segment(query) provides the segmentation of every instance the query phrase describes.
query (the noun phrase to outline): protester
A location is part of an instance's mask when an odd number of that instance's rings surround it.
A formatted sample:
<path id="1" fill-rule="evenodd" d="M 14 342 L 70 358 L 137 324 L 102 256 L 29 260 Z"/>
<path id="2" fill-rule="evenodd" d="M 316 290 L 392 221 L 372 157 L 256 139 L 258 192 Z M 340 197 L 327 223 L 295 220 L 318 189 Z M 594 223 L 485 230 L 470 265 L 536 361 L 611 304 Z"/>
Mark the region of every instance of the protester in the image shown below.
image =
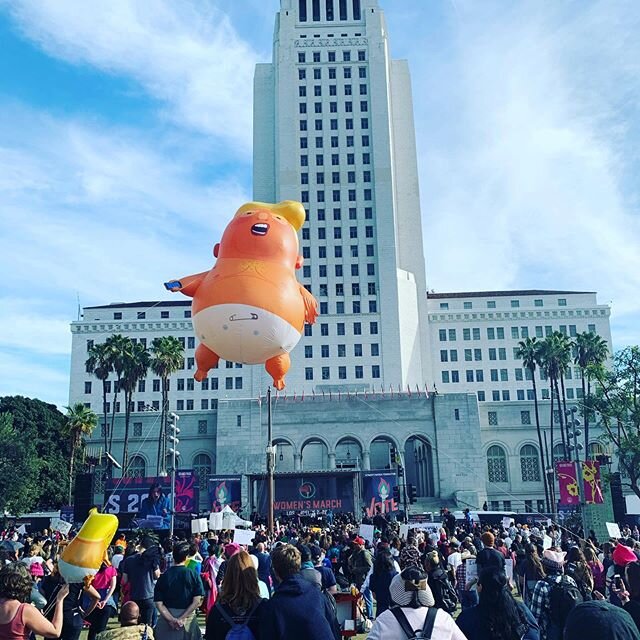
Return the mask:
<path id="1" fill-rule="evenodd" d="M 270 554 L 266 552 L 264 542 L 258 542 L 251 553 L 258 558 L 258 578 L 266 584 L 269 588 L 270 591 L 272 587 L 271 566 L 271 558 Z"/>
<path id="2" fill-rule="evenodd" d="M 154 636 L 152 628 L 145 624 L 139 624 L 140 611 L 138 606 L 135 602 L 131 601 L 126 603 L 122 606 L 119 618 L 121 626 L 117 628 L 102 632 L 97 636 L 96 640 L 154 640 Z"/>
<path id="3" fill-rule="evenodd" d="M 579 604 L 570 612 L 567 618 L 564 634 L 564 640 L 638 640 L 640 634 L 631 616 L 625 610 L 605 601 L 595 600 Z"/>
<path id="4" fill-rule="evenodd" d="M 584 551 L 584 555 L 593 577 L 594 586 L 594 590 L 597 590 L 600 594 L 605 595 L 606 581 L 605 571 L 603 563 L 597 557 L 595 549 L 591 545 L 586 545 Z"/>
<path id="5" fill-rule="evenodd" d="M 542 563 L 538 555 L 536 544 L 528 544 L 525 548 L 525 558 L 522 565 L 518 566 L 518 573 L 522 578 L 522 589 L 523 599 L 526 604 L 530 605 L 534 587 L 539 580 L 544 580 L 546 576 Z"/>
<path id="6" fill-rule="evenodd" d="M 476 563 L 479 571 L 485 568 L 495 566 L 504 571 L 505 563 L 505 556 L 494 548 L 495 540 L 495 536 L 489 531 L 487 531 L 482 534 L 481 539 L 483 547 L 476 555 Z"/>
<path id="7" fill-rule="evenodd" d="M 339 639 L 339 631 L 336 627 L 335 615 L 328 600 L 323 593 L 299 575 L 301 564 L 300 552 L 291 544 L 284 544 L 275 548 L 272 554 L 272 567 L 277 583 L 274 594 L 268 603 L 259 640 L 322 640 Z"/>
<path id="8" fill-rule="evenodd" d="M 625 571 L 628 564 L 639 561 L 637 557 L 631 548 L 621 543 L 617 544 L 612 554 L 612 563 L 607 570 L 606 579 L 606 593 L 611 603 L 617 606 L 622 606 L 618 593 L 622 590 L 628 590 L 628 585 L 626 584 Z M 615 585 L 616 581 L 621 581 L 620 587 Z M 617 577 L 615 581 L 614 577 Z"/>
<path id="9" fill-rule="evenodd" d="M 244 551 L 239 551 L 230 558 L 218 600 L 207 616 L 206 627 L 206 640 L 224 640 L 231 629 L 237 626 L 246 626 L 256 639 L 262 638 L 267 601 L 260 597 L 257 572 L 251 557 Z"/>
<path id="10" fill-rule="evenodd" d="M 442 610 L 434 607 L 434 597 L 428 585 L 427 574 L 417 567 L 412 565 L 393 578 L 390 587 L 390 594 L 393 607 L 385 611 L 377 617 L 369 634 L 368 640 L 405 640 L 415 635 L 418 630 L 423 631 L 423 637 L 435 640 L 466 640 L 466 636 L 457 626 L 449 614 Z"/>
<path id="11" fill-rule="evenodd" d="M 375 557 L 372 574 L 369 578 L 369 587 L 376 601 L 376 617 L 380 616 L 383 612 L 389 608 L 391 602 L 390 591 L 391 581 L 398 573 L 394 565 L 393 558 L 389 550 L 379 550 Z"/>
<path id="12" fill-rule="evenodd" d="M 322 589 L 322 578 L 319 572 L 315 569 L 311 554 L 310 548 L 306 545 L 301 545 L 298 547 L 301 557 L 301 564 L 300 575 L 306 580 L 320 590 Z"/>
<path id="13" fill-rule="evenodd" d="M 41 611 L 45 609 L 47 602 L 46 598 L 39 589 L 39 584 L 43 578 L 44 572 L 43 565 L 36 562 L 30 565 L 29 570 L 32 580 L 32 586 L 30 598 L 30 602 L 39 610 Z"/>
<path id="14" fill-rule="evenodd" d="M 145 519 L 151 516 L 156 516 L 161 517 L 164 528 L 169 528 L 170 524 L 170 502 L 168 497 L 164 494 L 161 483 L 154 483 L 151 486 L 147 497 L 142 500 L 138 516 L 141 519 Z M 141 616 L 143 614 L 141 608 Z"/>
<path id="15" fill-rule="evenodd" d="M 469 640 L 539 640 L 538 624 L 529 610 L 524 604 L 516 602 L 508 588 L 506 574 L 496 567 L 489 567 L 481 571 L 478 578 L 479 605 L 463 610 L 456 620 L 457 624 Z"/>
<path id="16" fill-rule="evenodd" d="M 96 606 L 87 619 L 90 624 L 88 636 L 88 640 L 95 640 L 97 634 L 103 631 L 107 628 L 108 622 L 111 616 L 115 614 L 117 610 L 117 605 L 113 596 L 116 588 L 117 580 L 117 572 L 115 568 L 104 561 L 91 582 L 92 587 L 96 589 L 100 595 L 100 599 L 96 604 Z"/>
<path id="17" fill-rule="evenodd" d="M 563 575 L 565 553 L 547 548 L 543 554 L 542 563 L 547 577 L 543 580 L 539 580 L 534 587 L 531 600 L 531 611 L 539 626 L 541 640 L 561 640 L 567 617 L 572 608 L 582 602 L 582 596 L 573 578 Z"/>
<path id="18" fill-rule="evenodd" d="M 32 633 L 49 638 L 57 638 L 61 635 L 63 623 L 63 603 L 69 591 L 68 585 L 61 586 L 56 595 L 52 621 L 48 621 L 36 607 L 31 606 L 29 602 L 32 588 L 32 580 L 26 566 L 16 563 L 0 567 L 0 638 L 9 640 L 28 640 Z"/>
<path id="19" fill-rule="evenodd" d="M 630 614 L 638 628 L 640 638 L 640 562 L 634 562 L 628 564 L 626 568 L 626 579 L 628 586 L 628 590 L 623 590 L 618 594 L 625 610 Z"/>
<path id="20" fill-rule="evenodd" d="M 594 579 L 590 568 L 582 551 L 576 546 L 572 546 L 568 552 L 565 561 L 565 574 L 571 576 L 575 581 L 579 589 L 584 600 L 589 600 L 593 599 L 592 593 L 594 589 Z"/>
<path id="21" fill-rule="evenodd" d="M 154 601 L 160 615 L 155 631 L 157 640 L 198 640 L 202 637 L 195 612 L 201 604 L 204 593 L 204 589 L 200 575 L 191 567 L 186 566 L 191 546 L 185 542 L 179 542 L 174 545 L 173 550 L 174 565 L 158 578 L 154 592 Z"/>
<path id="22" fill-rule="evenodd" d="M 443 610 L 449 613 L 453 613 L 456 609 L 458 604 L 458 600 L 456 592 L 450 581 L 447 573 L 442 567 L 438 553 L 435 550 L 426 555 L 426 568 L 428 576 L 428 583 L 434 599 L 435 607 Z"/>
<path id="23" fill-rule="evenodd" d="M 315 569 L 321 575 L 321 586 L 322 590 L 332 594 L 337 593 L 337 587 L 335 575 L 332 568 L 325 566 L 323 562 L 325 557 L 324 549 L 317 545 L 312 545 L 310 548 L 313 565 Z"/>
<path id="24" fill-rule="evenodd" d="M 121 563 L 122 579 L 122 585 L 129 585 L 129 598 L 138 604 L 140 611 L 140 623 L 153 625 L 155 612 L 154 599 L 154 591 L 155 581 L 160 577 L 160 553 L 157 543 L 149 536 L 144 536 L 138 545 L 136 553 L 128 557 Z"/>

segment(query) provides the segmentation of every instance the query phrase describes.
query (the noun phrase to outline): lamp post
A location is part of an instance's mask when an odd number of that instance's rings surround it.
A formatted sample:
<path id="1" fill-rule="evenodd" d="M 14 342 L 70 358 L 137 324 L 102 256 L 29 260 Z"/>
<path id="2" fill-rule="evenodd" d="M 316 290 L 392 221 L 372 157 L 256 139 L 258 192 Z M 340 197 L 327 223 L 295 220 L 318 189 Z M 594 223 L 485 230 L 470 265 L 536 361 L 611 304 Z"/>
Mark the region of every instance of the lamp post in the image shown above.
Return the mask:
<path id="1" fill-rule="evenodd" d="M 275 455 L 273 444 L 272 423 L 271 388 L 267 389 L 267 425 L 268 429 L 267 438 L 266 456 L 267 476 L 268 508 L 268 531 L 273 534 L 274 526 L 274 477 Z"/>
<path id="2" fill-rule="evenodd" d="M 170 416 L 169 429 L 170 433 L 168 438 L 171 443 L 171 446 L 168 451 L 172 456 L 171 483 L 170 516 L 170 537 L 172 538 L 174 533 L 175 517 L 175 501 L 176 479 L 176 459 L 180 454 L 177 448 L 179 441 L 177 436 L 180 432 L 177 423 L 180 418 L 176 413 L 171 413 Z"/>
<path id="3" fill-rule="evenodd" d="M 582 469 L 580 461 L 580 450 L 584 448 L 582 444 L 578 442 L 578 437 L 583 434 L 579 428 L 580 422 L 576 415 L 578 408 L 574 405 L 565 413 L 567 422 L 569 443 L 568 448 L 571 453 L 575 453 L 575 459 L 577 475 L 576 479 L 583 532 L 584 537 L 586 534 L 586 527 L 584 493 L 584 489 L 582 485 Z M 570 444 L 571 438 L 573 438 L 573 444 Z"/>

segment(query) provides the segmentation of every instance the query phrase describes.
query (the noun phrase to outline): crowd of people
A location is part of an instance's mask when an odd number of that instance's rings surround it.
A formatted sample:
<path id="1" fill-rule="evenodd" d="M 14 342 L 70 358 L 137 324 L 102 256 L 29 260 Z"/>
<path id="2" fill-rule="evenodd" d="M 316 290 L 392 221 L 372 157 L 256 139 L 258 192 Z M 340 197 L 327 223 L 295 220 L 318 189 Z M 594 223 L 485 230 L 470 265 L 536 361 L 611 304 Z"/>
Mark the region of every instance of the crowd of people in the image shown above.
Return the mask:
<path id="1" fill-rule="evenodd" d="M 331 525 L 307 523 L 279 524 L 274 534 L 262 526 L 254 527 L 252 544 L 244 546 L 234 541 L 233 530 L 161 540 L 150 535 L 120 534 L 96 575 L 80 584 L 65 585 L 57 569 L 57 560 L 66 540 L 60 534 L 46 530 L 35 535 L 4 531 L 0 545 L 0 640 L 27 640 L 32 636 L 78 640 L 83 629 L 88 627 L 88 640 L 201 640 L 204 631 L 205 640 L 339 640 L 345 631 L 365 633 L 372 640 L 401 640 L 417 637 L 445 640 L 640 640 L 640 534 L 637 528 L 623 527 L 621 538 L 600 543 L 591 534 L 586 541 L 557 526 L 480 525 L 469 520 L 457 523 L 448 512 L 443 514 L 442 528 L 402 528 L 379 511 L 373 519 L 374 538 L 365 539 L 353 517 L 335 516 Z M 354 606 L 346 616 L 340 604 L 346 600 Z"/>

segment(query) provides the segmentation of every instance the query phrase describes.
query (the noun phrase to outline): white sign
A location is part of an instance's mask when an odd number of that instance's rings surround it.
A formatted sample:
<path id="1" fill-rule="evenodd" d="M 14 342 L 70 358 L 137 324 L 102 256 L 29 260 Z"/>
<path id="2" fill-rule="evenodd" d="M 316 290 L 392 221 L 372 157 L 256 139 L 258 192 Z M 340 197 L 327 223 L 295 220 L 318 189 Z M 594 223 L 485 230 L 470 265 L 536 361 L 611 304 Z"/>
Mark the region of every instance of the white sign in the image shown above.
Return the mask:
<path id="1" fill-rule="evenodd" d="M 196 519 L 191 521 L 191 527 L 192 533 L 206 533 L 208 530 L 208 522 L 206 518 L 202 518 L 200 519 Z"/>
<path id="2" fill-rule="evenodd" d="M 626 508 L 626 513 L 630 515 L 640 515 L 640 498 L 634 494 L 629 495 L 625 496 Z"/>
<path id="3" fill-rule="evenodd" d="M 505 529 L 509 529 L 510 528 L 513 521 L 511 518 L 507 517 L 503 517 L 502 520 L 502 525 Z"/>
<path id="4" fill-rule="evenodd" d="M 234 542 L 241 545 L 252 545 L 255 536 L 255 532 L 251 530 L 235 529 L 234 532 Z"/>
<path id="5" fill-rule="evenodd" d="M 359 528 L 359 535 L 366 540 L 373 543 L 374 539 L 374 524 L 361 524 Z"/>
<path id="6" fill-rule="evenodd" d="M 508 580 L 511 581 L 513 580 L 513 560 L 511 559 L 506 559 L 505 562 L 505 572 Z"/>
<path id="7" fill-rule="evenodd" d="M 618 523 L 612 523 L 606 522 L 606 527 L 610 538 L 620 539 L 622 536 Z"/>
<path id="8" fill-rule="evenodd" d="M 465 561 L 466 571 L 466 577 L 467 583 L 477 578 L 478 574 L 476 560 L 470 558 Z"/>
<path id="9" fill-rule="evenodd" d="M 409 523 L 409 529 L 416 529 L 425 530 L 431 533 L 438 533 L 441 527 L 442 527 L 442 523 L 430 523 L 426 522 L 424 523 Z"/>
<path id="10" fill-rule="evenodd" d="M 543 550 L 550 549 L 553 544 L 552 538 L 550 536 L 544 535 L 543 542 Z"/>
<path id="11" fill-rule="evenodd" d="M 57 517 L 52 517 L 50 520 L 50 527 L 52 530 L 60 532 L 64 535 L 68 535 L 68 534 L 72 527 L 71 523 L 64 521 Z"/>
<path id="12" fill-rule="evenodd" d="M 400 527 L 400 537 L 406 540 L 408 536 L 409 529 L 409 525 L 407 524 L 401 524 Z"/>
<path id="13" fill-rule="evenodd" d="M 209 529 L 213 531 L 218 531 L 223 529 L 223 516 L 222 512 L 216 512 L 209 515 Z"/>

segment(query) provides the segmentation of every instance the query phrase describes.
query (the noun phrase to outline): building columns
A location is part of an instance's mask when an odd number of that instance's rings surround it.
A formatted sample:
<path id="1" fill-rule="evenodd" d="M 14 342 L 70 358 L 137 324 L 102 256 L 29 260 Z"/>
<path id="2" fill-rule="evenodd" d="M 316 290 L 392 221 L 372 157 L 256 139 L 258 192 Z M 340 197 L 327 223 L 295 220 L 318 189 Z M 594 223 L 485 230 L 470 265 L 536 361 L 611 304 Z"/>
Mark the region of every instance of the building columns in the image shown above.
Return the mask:
<path id="1" fill-rule="evenodd" d="M 336 458 L 335 453 L 328 453 L 328 468 L 332 470 L 336 468 Z"/>
<path id="2" fill-rule="evenodd" d="M 294 471 L 299 471 L 301 468 L 301 454 L 297 453 L 294 453 L 293 455 L 294 467 Z"/>
<path id="3" fill-rule="evenodd" d="M 363 470 L 370 470 L 370 454 L 369 450 L 363 450 L 362 453 L 362 466 Z"/>

